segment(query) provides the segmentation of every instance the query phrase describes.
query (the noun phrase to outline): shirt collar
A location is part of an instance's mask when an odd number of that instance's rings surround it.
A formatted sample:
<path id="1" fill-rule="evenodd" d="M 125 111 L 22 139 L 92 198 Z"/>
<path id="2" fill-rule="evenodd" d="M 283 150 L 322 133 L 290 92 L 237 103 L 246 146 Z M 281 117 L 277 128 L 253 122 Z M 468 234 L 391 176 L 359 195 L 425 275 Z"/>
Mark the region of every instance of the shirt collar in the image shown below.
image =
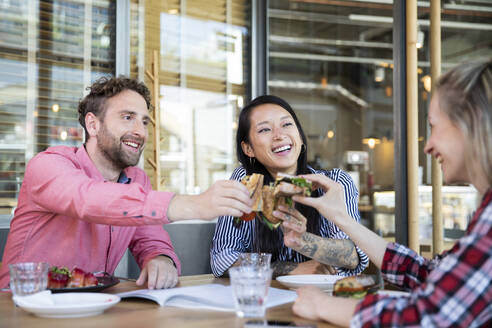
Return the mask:
<path id="1" fill-rule="evenodd" d="M 81 145 L 76 152 L 76 156 L 81 167 L 89 177 L 98 181 L 106 181 L 102 175 L 93 162 L 89 156 L 86 150 L 84 145 Z M 121 172 L 117 182 L 127 184 L 131 183 L 132 177 L 132 171 L 130 167 L 126 168 Z"/>
<path id="2" fill-rule="evenodd" d="M 480 216 L 485 209 L 492 200 L 492 188 L 490 188 L 485 194 L 482 199 L 482 201 L 480 206 L 475 212 L 472 219 L 469 224 L 466 231 L 469 233 L 471 232 L 475 225 L 477 223 Z"/>
<path id="3" fill-rule="evenodd" d="M 127 177 L 127 176 L 123 170 L 120 174 L 119 178 L 118 179 L 117 183 L 128 184 L 132 183 L 131 182 L 131 178 Z"/>

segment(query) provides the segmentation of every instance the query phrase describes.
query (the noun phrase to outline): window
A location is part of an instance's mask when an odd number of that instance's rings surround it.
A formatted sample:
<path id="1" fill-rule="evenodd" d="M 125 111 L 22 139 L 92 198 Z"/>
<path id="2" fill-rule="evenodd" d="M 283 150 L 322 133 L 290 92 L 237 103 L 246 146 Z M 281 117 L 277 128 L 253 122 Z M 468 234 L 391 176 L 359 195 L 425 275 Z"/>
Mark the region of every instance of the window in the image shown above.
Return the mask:
<path id="1" fill-rule="evenodd" d="M 269 4 L 268 14 L 269 22 L 268 48 L 269 68 L 268 91 L 287 100 L 296 112 L 308 139 L 308 160 L 313 167 L 327 169 L 341 167 L 351 175 L 360 192 L 359 208 L 363 223 L 375 229 L 374 191 L 394 190 L 393 96 L 393 60 L 392 25 L 393 7 L 391 3 L 372 3 L 364 1 L 338 1 L 334 4 L 317 1 L 282 1 L 271 0 Z M 379 26 L 373 23 L 374 16 L 391 23 Z M 385 235 L 391 239 L 394 235 L 394 229 Z"/>
<path id="2" fill-rule="evenodd" d="M 452 1 L 443 1 L 441 15 L 441 69 L 442 73 L 464 61 L 490 58 L 492 54 L 492 43 L 489 36 L 492 27 L 492 3 L 481 1 L 471 1 L 458 4 Z M 428 3 L 422 3 L 418 9 L 418 34 L 421 46 L 418 50 L 419 96 L 419 161 L 422 173 L 421 183 L 431 185 L 431 157 L 424 154 L 423 149 L 430 132 L 426 119 L 430 102 L 431 90 L 430 65 L 430 30 L 429 23 L 430 9 Z M 444 248 L 449 248 L 454 244 L 455 240 L 462 236 L 473 213 L 480 201 L 480 196 L 473 186 L 465 185 L 452 186 L 444 185 L 442 189 L 442 215 L 444 231 Z M 431 191 L 424 186 L 419 186 L 419 193 L 420 204 L 419 208 L 420 228 L 420 241 L 422 245 L 430 245 L 432 238 L 432 208 Z"/>
<path id="3" fill-rule="evenodd" d="M 235 146 L 235 128 L 238 112 L 247 99 L 249 84 L 249 55 L 250 9 L 248 1 L 239 0 L 213 2 L 191 1 L 145 2 L 145 54 L 136 57 L 136 62 L 140 62 L 142 56 L 145 56 L 145 67 L 150 68 L 153 50 L 159 50 L 160 70 L 159 74 L 160 88 L 160 104 L 161 136 L 160 153 L 162 184 L 162 189 L 183 193 L 198 193 L 203 191 L 218 179 L 228 179 L 236 165 Z M 155 170 L 145 162 L 146 173 L 152 178 Z M 148 144 L 145 156 L 149 158 L 152 145 Z"/>
<path id="4" fill-rule="evenodd" d="M 26 163 L 37 153 L 51 146 L 62 145 L 80 146 L 84 132 L 78 123 L 77 106 L 86 86 L 103 75 L 112 75 L 114 71 L 114 32 L 115 8 L 112 1 L 43 1 L 18 0 L 20 1 L 0 1 L 0 94 L 0 207 L 3 213 L 9 213 L 16 204 L 17 195 L 22 181 Z"/>

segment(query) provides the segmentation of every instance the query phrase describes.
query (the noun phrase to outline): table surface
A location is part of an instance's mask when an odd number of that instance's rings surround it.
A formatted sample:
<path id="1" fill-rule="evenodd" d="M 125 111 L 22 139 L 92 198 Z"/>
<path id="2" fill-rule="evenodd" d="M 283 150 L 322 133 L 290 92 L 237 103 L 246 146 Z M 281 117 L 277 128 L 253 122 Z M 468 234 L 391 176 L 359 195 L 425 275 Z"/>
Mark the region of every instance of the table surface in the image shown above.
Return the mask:
<path id="1" fill-rule="evenodd" d="M 80 327 L 129 327 L 133 328 L 146 327 L 206 327 L 215 328 L 242 327 L 247 319 L 236 317 L 233 312 L 227 312 L 185 309 L 170 307 L 162 307 L 151 301 L 136 299 L 126 299 L 99 315 L 84 318 L 62 319 L 43 318 L 32 315 L 14 305 L 9 292 L 0 293 L 0 327 L 23 327 L 50 328 L 75 326 Z M 292 303 L 271 308 L 267 310 L 266 319 L 271 320 L 293 321 L 297 323 L 315 323 L 298 317 L 292 313 Z M 215 278 L 211 275 L 180 276 L 179 286 L 187 286 L 214 283 L 229 284 L 228 279 L 220 278 Z M 116 285 L 101 292 L 113 294 L 138 289 L 134 282 L 123 281 Z M 315 322 L 317 328 L 336 327 L 324 322 Z M 277 281 L 272 281 L 272 287 L 283 288 Z"/>

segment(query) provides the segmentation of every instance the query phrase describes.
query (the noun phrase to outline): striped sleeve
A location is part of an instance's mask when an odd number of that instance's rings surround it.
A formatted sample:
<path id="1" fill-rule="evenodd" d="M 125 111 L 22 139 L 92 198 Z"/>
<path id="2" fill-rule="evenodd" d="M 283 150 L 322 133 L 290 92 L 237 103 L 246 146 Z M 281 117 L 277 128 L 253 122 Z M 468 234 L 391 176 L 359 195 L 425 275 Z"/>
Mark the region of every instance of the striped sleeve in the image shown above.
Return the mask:
<path id="1" fill-rule="evenodd" d="M 240 253 L 246 252 L 251 249 L 251 240 L 253 240 L 251 233 L 253 230 L 254 221 L 243 222 L 239 228 L 233 226 L 233 216 L 222 216 L 218 218 L 215 230 L 210 251 L 210 263 L 213 274 L 217 277 L 222 276 L 227 269 L 236 261 Z M 240 181 L 246 174 L 245 170 L 242 166 L 235 169 L 230 179 Z"/>
<path id="2" fill-rule="evenodd" d="M 323 174 L 336 182 L 340 183 L 344 188 L 344 192 L 346 204 L 347 212 L 356 222 L 360 222 L 360 216 L 358 208 L 358 191 L 356 186 L 349 174 L 340 169 L 333 169 L 328 171 L 323 170 L 315 171 L 316 174 Z M 363 272 L 368 265 L 369 261 L 368 257 L 360 248 L 356 246 L 356 250 L 359 257 L 359 265 L 354 269 L 348 269 L 337 266 L 338 274 L 346 276 L 359 274 Z M 326 235 L 321 235 L 324 237 L 336 239 L 349 239 L 349 237 L 334 224 L 330 221 L 324 218 L 322 226 L 322 232 L 324 230 Z M 328 233 L 326 233 L 327 229 Z"/>

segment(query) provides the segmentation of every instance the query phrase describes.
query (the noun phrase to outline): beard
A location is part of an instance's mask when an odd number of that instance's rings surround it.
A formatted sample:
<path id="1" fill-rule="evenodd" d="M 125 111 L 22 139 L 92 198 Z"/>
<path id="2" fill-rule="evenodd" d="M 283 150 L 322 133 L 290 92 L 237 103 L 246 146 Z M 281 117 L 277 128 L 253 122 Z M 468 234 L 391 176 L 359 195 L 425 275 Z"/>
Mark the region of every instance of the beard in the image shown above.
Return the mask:
<path id="1" fill-rule="evenodd" d="M 116 167 L 122 170 L 128 167 L 137 165 L 143 149 L 143 140 L 140 138 L 122 136 L 120 139 L 111 133 L 104 123 L 103 123 L 97 137 L 97 144 L 98 148 L 106 159 L 112 163 Z M 122 140 L 127 139 L 138 141 L 140 145 L 138 152 L 134 152 L 124 148 Z"/>

